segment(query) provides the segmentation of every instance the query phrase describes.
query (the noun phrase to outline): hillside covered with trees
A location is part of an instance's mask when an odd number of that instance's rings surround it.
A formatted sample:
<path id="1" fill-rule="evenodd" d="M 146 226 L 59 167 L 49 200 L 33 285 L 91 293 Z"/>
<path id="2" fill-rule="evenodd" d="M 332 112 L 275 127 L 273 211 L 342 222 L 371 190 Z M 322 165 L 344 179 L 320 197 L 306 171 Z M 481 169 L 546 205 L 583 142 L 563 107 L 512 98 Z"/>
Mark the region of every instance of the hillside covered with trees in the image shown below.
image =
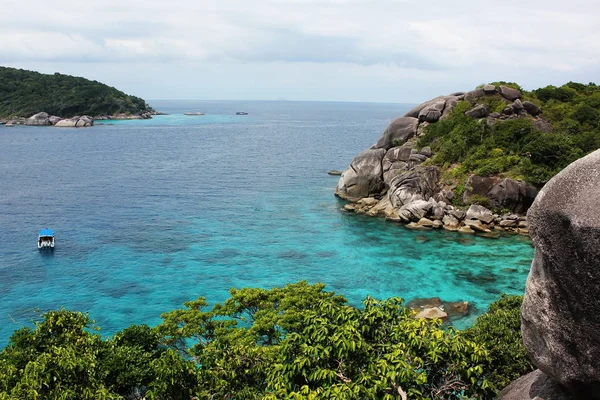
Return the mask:
<path id="1" fill-rule="evenodd" d="M 443 167 L 449 177 L 464 181 L 468 175 L 489 176 L 502 176 L 514 179 L 520 179 L 539 188 L 570 163 L 600 147 L 600 86 L 593 83 L 585 84 L 570 82 L 559 87 L 549 86 L 531 91 L 524 91 L 517 83 L 495 82 L 520 90 L 524 100 L 536 104 L 541 108 L 541 118 L 551 124 L 542 130 L 532 117 L 501 120 L 496 120 L 491 124 L 485 119 L 477 119 L 465 114 L 473 106 L 467 101 L 460 102 L 449 117 L 425 128 L 425 133 L 419 140 L 418 146 L 430 146 L 435 154 L 429 163 Z M 507 104 L 499 95 L 476 99 L 477 103 L 483 105 L 489 113 L 502 114 Z"/>
<path id="2" fill-rule="evenodd" d="M 521 296 L 504 296 L 479 318 L 471 329 L 463 332 L 441 326 L 441 320 L 420 319 L 397 298 L 380 301 L 367 297 L 360 308 L 349 305 L 344 297 L 324 290 L 324 285 L 301 282 L 282 288 L 231 290 L 231 296 L 226 302 L 209 307 L 204 297 L 185 303 L 185 308 L 162 314 L 163 322 L 155 327 L 133 325 L 111 337 L 101 337 L 88 315 L 64 310 L 48 312 L 34 329 L 24 328 L 15 332 L 6 348 L 0 352 L 0 400 L 27 399 L 302 399 L 492 399 L 496 392 L 512 380 L 532 370 L 521 341 L 520 324 Z"/>
<path id="3" fill-rule="evenodd" d="M 143 99 L 126 94 L 114 88 L 101 83 L 83 78 L 56 73 L 52 75 L 12 68 L 0 67 L 0 118 L 23 117 L 29 117 L 34 114 L 43 111 L 49 114 L 65 118 L 82 115 L 98 116 L 120 114 L 136 114 L 153 111 Z"/>

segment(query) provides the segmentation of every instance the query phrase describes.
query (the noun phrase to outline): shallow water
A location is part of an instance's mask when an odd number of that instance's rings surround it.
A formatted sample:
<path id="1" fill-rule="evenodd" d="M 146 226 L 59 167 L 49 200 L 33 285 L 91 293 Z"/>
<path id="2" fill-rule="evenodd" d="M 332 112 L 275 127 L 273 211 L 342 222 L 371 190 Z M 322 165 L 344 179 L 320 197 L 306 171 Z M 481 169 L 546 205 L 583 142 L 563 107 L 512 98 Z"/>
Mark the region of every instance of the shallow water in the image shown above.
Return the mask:
<path id="1" fill-rule="evenodd" d="M 0 345 L 5 344 L 11 333 L 44 310 L 65 307 L 89 312 L 108 335 L 133 323 L 157 324 L 161 313 L 181 306 L 183 302 L 203 295 L 211 302 L 224 301 L 231 287 L 273 287 L 300 280 L 322 282 L 357 305 L 367 294 L 377 298 L 399 297 L 407 298 L 439 296 L 445 300 L 467 300 L 476 306 L 475 313 L 458 324 L 465 327 L 501 293 L 522 293 L 533 253 L 529 239 L 517 236 L 488 239 L 437 231 L 411 231 L 387 221 L 342 212 L 343 203 L 332 195 L 338 178 L 327 175 L 329 169 L 344 169 L 356 154 L 373 144 L 390 120 L 408 110 L 408 105 L 298 102 L 152 102 L 157 109 L 175 114 L 146 121 L 107 121 L 88 129 L 32 127 L 0 128 L 0 315 Z M 55 230 L 57 247 L 53 254 L 38 253 L 35 243 L 39 229 L 48 226 Z M 208 115 L 197 117 L 179 115 L 185 111 L 202 111 Z M 235 116 L 235 111 L 249 111 L 249 116 Z"/>

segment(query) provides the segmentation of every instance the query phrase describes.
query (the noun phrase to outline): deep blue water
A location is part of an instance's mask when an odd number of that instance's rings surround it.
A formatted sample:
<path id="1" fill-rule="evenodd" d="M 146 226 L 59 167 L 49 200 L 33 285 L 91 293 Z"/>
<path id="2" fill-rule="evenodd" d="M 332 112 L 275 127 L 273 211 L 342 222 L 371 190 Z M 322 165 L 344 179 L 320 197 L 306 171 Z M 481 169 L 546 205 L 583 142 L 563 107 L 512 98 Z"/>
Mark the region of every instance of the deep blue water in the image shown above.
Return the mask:
<path id="1" fill-rule="evenodd" d="M 161 313 L 181 306 L 183 302 L 203 295 L 211 302 L 226 300 L 230 287 L 273 287 L 300 280 L 325 283 L 357 305 L 367 294 L 379 298 L 398 296 L 405 298 L 439 296 L 446 300 L 465 300 L 474 303 L 478 310 L 461 325 L 466 325 L 502 293 L 522 293 L 533 253 L 529 239 L 512 235 L 496 240 L 437 231 L 414 232 L 387 221 L 345 213 L 332 193 L 338 178 L 327 175 L 330 169 L 344 169 L 355 155 L 375 142 L 389 121 L 407 111 L 409 105 L 299 102 L 154 102 L 153 107 L 174 114 L 145 121 L 120 121 L 83 129 L 40 127 L 0 128 L 0 346 L 5 344 L 13 330 L 26 325 L 41 311 L 63 307 L 89 312 L 106 333 L 112 333 L 133 323 L 158 324 Z M 40 254 L 36 247 L 37 234 L 43 226 L 55 229 L 57 247 L 53 255 Z M 203 111 L 207 116 L 183 117 L 183 111 Z M 249 111 L 249 116 L 235 116 L 235 111 Z"/>

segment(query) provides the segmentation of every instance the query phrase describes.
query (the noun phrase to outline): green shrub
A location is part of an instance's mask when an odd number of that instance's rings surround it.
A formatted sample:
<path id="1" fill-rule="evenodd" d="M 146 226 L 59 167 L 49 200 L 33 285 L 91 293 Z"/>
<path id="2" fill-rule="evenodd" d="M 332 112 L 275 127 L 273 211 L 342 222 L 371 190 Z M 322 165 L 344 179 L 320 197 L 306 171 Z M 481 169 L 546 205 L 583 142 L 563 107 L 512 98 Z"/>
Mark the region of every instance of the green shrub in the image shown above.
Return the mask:
<path id="1" fill-rule="evenodd" d="M 521 307 L 523 296 L 513 296 L 503 295 L 500 299 L 491 304 L 487 312 L 478 318 L 473 326 L 465 332 L 467 338 L 481 344 L 489 351 L 491 362 L 488 366 L 491 372 L 486 376 L 495 386 L 499 390 L 503 388 L 516 379 L 536 369 L 528 358 L 522 342 L 521 329 Z"/>

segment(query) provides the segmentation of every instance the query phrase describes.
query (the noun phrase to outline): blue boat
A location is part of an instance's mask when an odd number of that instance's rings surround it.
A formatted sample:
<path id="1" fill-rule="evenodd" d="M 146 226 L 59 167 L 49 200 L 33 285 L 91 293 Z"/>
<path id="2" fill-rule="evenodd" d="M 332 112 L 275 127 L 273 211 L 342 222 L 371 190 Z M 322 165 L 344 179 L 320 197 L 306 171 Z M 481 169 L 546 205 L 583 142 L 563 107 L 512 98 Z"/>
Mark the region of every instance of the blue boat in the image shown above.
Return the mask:
<path id="1" fill-rule="evenodd" d="M 55 245 L 54 232 L 50 229 L 46 228 L 41 230 L 38 237 L 38 243 L 37 245 L 39 250 L 53 250 Z"/>

